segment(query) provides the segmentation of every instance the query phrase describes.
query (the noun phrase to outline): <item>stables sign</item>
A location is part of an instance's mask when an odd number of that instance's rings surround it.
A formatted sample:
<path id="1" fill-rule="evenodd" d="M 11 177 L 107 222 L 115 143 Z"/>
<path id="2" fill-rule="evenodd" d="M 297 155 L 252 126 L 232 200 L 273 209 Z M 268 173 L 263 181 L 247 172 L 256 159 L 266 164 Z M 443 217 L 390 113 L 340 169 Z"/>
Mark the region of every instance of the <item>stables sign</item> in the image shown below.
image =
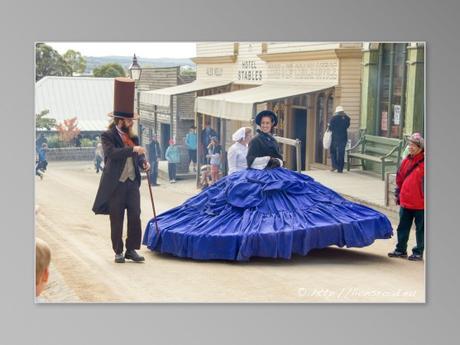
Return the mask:
<path id="1" fill-rule="evenodd" d="M 242 61 L 241 61 L 238 67 L 237 74 L 237 79 L 240 81 L 262 81 L 263 77 L 263 73 L 261 69 L 259 68 L 258 67 L 255 60 L 244 60 Z"/>

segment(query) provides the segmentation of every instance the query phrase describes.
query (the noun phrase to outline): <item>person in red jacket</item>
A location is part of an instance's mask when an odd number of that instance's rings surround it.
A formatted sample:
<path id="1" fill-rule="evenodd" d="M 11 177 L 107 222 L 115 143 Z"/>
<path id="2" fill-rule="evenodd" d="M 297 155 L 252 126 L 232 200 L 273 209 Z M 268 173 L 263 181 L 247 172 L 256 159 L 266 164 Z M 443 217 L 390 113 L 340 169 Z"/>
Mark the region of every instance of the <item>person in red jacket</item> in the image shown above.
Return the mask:
<path id="1" fill-rule="evenodd" d="M 397 187 L 395 192 L 396 202 L 400 207 L 400 220 L 397 231 L 398 242 L 394 251 L 387 255 L 391 257 L 398 257 L 407 258 L 407 244 L 412 223 L 415 222 L 416 232 L 416 245 L 412 250 L 412 254 L 408 259 L 414 261 L 419 261 L 423 260 L 424 243 L 424 210 L 425 206 L 424 199 L 424 138 L 418 133 L 414 133 L 409 140 L 409 155 L 403 160 L 397 173 L 396 180 Z"/>

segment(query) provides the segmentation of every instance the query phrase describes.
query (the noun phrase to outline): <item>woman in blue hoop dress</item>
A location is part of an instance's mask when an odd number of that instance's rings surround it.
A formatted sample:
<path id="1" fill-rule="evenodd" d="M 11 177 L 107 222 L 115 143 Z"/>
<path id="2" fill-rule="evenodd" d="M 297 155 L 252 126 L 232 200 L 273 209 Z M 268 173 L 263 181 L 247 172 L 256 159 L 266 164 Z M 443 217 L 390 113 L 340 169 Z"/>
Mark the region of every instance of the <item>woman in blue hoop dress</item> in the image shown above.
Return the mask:
<path id="1" fill-rule="evenodd" d="M 289 259 L 293 254 L 306 255 L 313 249 L 323 248 L 333 245 L 341 247 L 362 247 L 370 245 L 377 239 L 389 239 L 392 235 L 392 225 L 385 215 L 365 206 L 348 201 L 335 192 L 315 181 L 311 177 L 283 168 L 282 159 L 277 142 L 272 135 L 273 129 L 277 124 L 277 117 L 273 112 L 265 110 L 259 113 L 255 120 L 260 129 L 250 143 L 247 157 L 248 169 L 230 174 L 199 194 L 189 199 L 183 204 L 157 216 L 159 230 L 157 234 L 153 218 L 147 225 L 143 240 L 143 244 L 153 251 L 199 260 L 227 260 L 246 261 L 253 257 L 264 257 Z"/>

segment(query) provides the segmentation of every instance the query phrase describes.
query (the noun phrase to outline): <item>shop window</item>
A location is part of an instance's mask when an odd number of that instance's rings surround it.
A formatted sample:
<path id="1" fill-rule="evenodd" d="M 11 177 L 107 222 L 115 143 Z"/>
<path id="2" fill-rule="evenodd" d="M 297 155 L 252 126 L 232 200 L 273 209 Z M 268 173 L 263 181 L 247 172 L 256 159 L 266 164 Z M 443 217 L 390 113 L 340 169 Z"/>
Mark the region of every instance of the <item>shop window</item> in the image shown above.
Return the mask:
<path id="1" fill-rule="evenodd" d="M 407 43 L 390 43 L 388 44 L 382 44 L 380 71 L 379 97 L 377 125 L 378 127 L 377 134 L 381 136 L 397 138 L 401 136 L 402 130 L 402 112 L 404 108 L 405 76 L 405 64 Z"/>
<path id="2" fill-rule="evenodd" d="M 300 106 L 305 107 L 307 102 L 307 97 L 306 95 L 303 95 L 299 96 L 293 97 L 292 104 L 295 106 Z"/>

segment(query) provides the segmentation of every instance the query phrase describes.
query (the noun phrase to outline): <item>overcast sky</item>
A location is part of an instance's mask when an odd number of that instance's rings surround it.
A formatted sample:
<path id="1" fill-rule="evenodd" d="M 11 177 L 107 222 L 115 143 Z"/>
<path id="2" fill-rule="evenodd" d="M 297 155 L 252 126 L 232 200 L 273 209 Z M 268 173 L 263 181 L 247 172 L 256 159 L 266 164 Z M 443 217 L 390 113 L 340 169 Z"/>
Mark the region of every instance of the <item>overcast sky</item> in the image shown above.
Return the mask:
<path id="1" fill-rule="evenodd" d="M 190 58 L 196 56 L 196 43 L 164 42 L 151 43 L 143 42 L 44 42 L 57 50 L 61 55 L 70 49 L 80 52 L 84 56 L 131 56 L 135 53 L 138 58 Z"/>

